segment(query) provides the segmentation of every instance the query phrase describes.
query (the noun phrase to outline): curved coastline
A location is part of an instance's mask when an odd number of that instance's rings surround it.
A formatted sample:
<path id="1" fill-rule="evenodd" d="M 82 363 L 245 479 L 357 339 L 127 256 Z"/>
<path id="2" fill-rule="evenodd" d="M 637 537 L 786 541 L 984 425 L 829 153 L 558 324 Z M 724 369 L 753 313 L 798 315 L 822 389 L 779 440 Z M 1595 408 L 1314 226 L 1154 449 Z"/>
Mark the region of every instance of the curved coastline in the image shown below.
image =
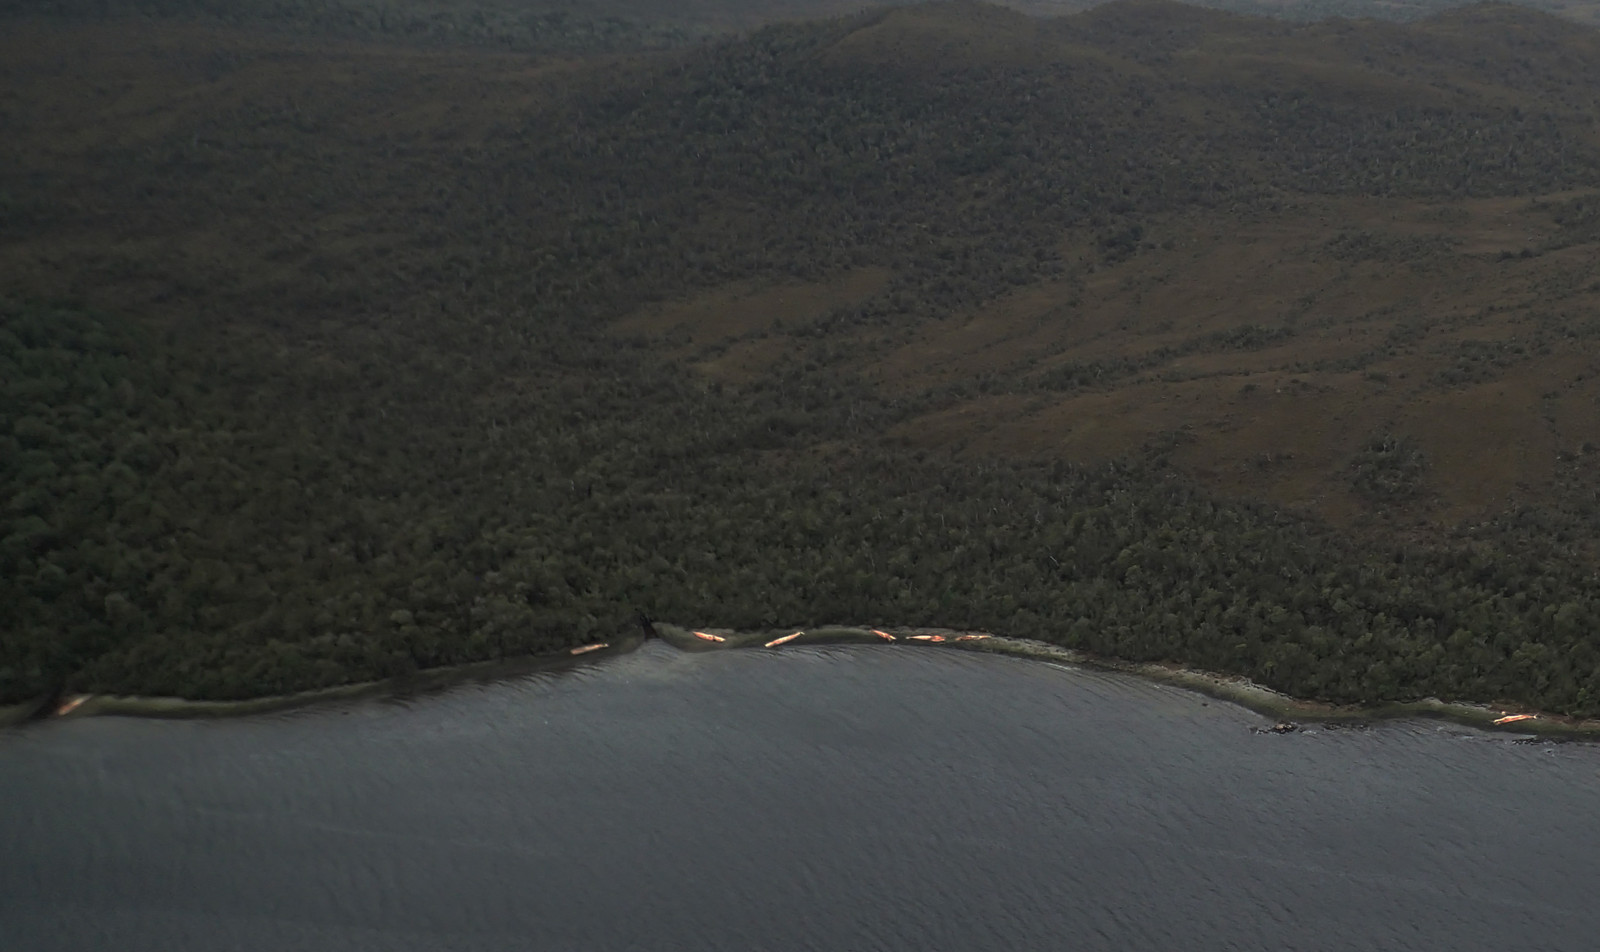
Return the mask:
<path id="1" fill-rule="evenodd" d="M 1377 705 L 1340 705 L 1291 697 L 1242 678 L 1166 664 L 1133 662 L 1101 657 L 1039 641 L 944 628 L 891 628 L 881 630 L 848 626 L 750 631 L 711 628 L 695 630 L 658 622 L 655 627 L 662 641 L 690 653 L 764 647 L 776 640 L 795 645 L 886 644 L 890 635 L 895 643 L 989 653 L 1130 675 L 1200 693 L 1278 720 L 1349 724 L 1410 718 L 1441 719 L 1480 729 L 1553 739 L 1600 740 L 1600 720 L 1580 720 L 1510 705 L 1504 706 L 1426 699 Z M 46 717 L 110 715 L 161 718 L 196 718 L 244 716 L 305 708 L 336 701 L 405 696 L 435 691 L 470 681 L 490 681 L 538 671 L 565 668 L 636 650 L 646 639 L 633 633 L 582 655 L 545 655 L 428 669 L 408 676 L 295 693 L 232 701 L 211 701 L 166 697 L 96 695 L 75 697 L 67 712 Z M 20 724 L 37 716 L 45 699 L 0 708 L 0 727 Z M 1533 716 L 1510 724 L 1495 724 L 1497 719 L 1519 713 Z"/>
<path id="2" fill-rule="evenodd" d="M 77 695 L 73 700 L 82 700 L 65 713 L 42 715 L 47 718 L 105 715 L 174 719 L 235 717 L 296 710 L 333 702 L 386 697 L 403 697 L 433 692 L 471 681 L 491 681 L 541 671 L 562 669 L 635 650 L 645 639 L 636 633 L 609 641 L 604 647 L 575 656 L 571 654 L 528 656 L 426 669 L 400 677 L 348 684 L 302 692 L 246 699 L 218 701 L 155 696 Z M 48 699 L 39 699 L 0 709 L 0 727 L 15 726 L 37 718 Z"/>
<path id="3" fill-rule="evenodd" d="M 1104 671 L 1127 674 L 1189 690 L 1235 704 L 1276 720 L 1350 725 L 1407 718 L 1445 720 L 1488 731 L 1579 740 L 1600 740 L 1600 720 L 1583 720 L 1524 708 L 1518 705 L 1493 705 L 1428 698 L 1374 705 L 1342 705 L 1291 697 L 1243 678 L 1158 663 L 1141 663 L 1104 658 L 1036 641 L 996 637 L 982 641 L 952 645 L 958 648 L 1068 664 Z M 1504 724 L 1494 723 L 1506 715 L 1525 715 L 1532 718 Z"/>

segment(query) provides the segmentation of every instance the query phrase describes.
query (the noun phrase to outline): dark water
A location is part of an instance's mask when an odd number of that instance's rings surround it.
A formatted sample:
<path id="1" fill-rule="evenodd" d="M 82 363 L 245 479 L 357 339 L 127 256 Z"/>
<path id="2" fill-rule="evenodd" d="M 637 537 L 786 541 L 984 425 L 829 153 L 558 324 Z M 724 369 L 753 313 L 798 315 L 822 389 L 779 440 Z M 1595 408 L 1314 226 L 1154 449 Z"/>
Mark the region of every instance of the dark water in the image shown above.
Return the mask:
<path id="1" fill-rule="evenodd" d="M 596 667 L 422 699 L 224 722 L 63 721 L 0 737 L 0 948 L 22 950 L 696 950 L 1346 950 L 1583 950 L 1600 949 L 1600 748 L 1524 744 L 1428 722 L 1279 736 L 1253 734 L 1257 715 L 1190 694 L 1117 677 L 952 651 L 848 648 L 686 655 L 658 644 Z"/>

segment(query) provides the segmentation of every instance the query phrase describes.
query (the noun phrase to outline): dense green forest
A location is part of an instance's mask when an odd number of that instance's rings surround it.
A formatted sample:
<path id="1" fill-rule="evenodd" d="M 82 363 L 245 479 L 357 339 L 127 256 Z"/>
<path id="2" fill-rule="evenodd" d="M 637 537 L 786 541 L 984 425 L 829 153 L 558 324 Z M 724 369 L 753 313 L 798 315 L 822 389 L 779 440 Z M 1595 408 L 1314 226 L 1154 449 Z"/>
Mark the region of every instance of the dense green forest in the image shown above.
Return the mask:
<path id="1" fill-rule="evenodd" d="M 1263 507 L 1217 502 L 1174 479 L 1159 445 L 1138 460 L 1104 466 L 978 461 L 850 447 L 826 458 L 796 450 L 815 438 L 844 437 L 890 409 L 847 410 L 860 393 L 799 369 L 756 394 L 720 397 L 643 354 L 618 354 L 608 341 L 568 339 L 539 368 L 551 377 L 605 374 L 604 385 L 560 383 L 532 415 L 499 417 L 494 407 L 439 407 L 430 419 L 401 418 L 398 407 L 420 405 L 403 391 L 448 381 L 449 370 L 393 353 L 344 378 L 275 364 L 267 354 L 233 366 L 115 321 L 70 309 L 10 305 L 1 310 L 7 437 L 0 441 L 9 504 L 0 543 L 6 630 L 0 688 L 13 701 L 68 683 L 80 690 L 236 698 L 401 674 L 423 667 L 562 649 L 624 631 L 634 611 L 738 628 L 845 621 L 986 628 L 1134 660 L 1173 660 L 1240 673 L 1300 695 L 1354 702 L 1420 697 L 1511 697 L 1574 714 L 1600 713 L 1600 584 L 1553 539 L 1533 548 L 1465 537 L 1446 547 L 1370 546 Z"/>
<path id="2" fill-rule="evenodd" d="M 1600 185 L 1600 154 L 1590 129 L 1600 61 L 1587 46 L 1539 61 L 1493 39 L 1503 8 L 1462 15 L 1470 43 L 1450 31 L 1335 35 L 1340 52 L 1399 93 L 1342 97 L 1329 88 L 1249 86 L 1173 55 L 1200 36 L 1240 43 L 1323 42 L 1328 31 L 1138 3 L 1043 24 L 979 4 L 930 6 L 931 29 L 1000 38 L 957 57 L 885 13 L 789 26 L 608 65 L 466 144 L 350 131 L 335 95 L 268 108 L 236 103 L 148 139 L 95 152 L 92 170 L 30 168 L 16 155 L 0 171 L 5 249 L 86 247 L 67 298 L 12 280 L 0 311 L 0 703 L 62 689 L 234 699 L 404 674 L 419 668 L 556 651 L 615 636 L 639 611 L 660 619 L 739 628 L 832 623 L 980 627 L 1135 660 L 1170 660 L 1245 675 L 1294 694 L 1343 702 L 1438 697 L 1513 700 L 1565 713 L 1600 714 L 1600 587 L 1588 554 L 1597 514 L 1583 467 L 1565 497 L 1432 537 L 1336 530 L 1306 514 L 1204 493 L 1169 462 L 1181 432 L 1118 462 L 977 457 L 955 447 L 916 451 L 889 432 L 960 397 L 951 386 L 887 394 L 847 358 L 868 330 L 887 342 L 1041 280 L 1070 283 L 1153 249 L 1152 215 L 1263 214 L 1299 197 L 1515 197 Z M 764 328 L 790 355 L 749 382 L 710 380 L 685 357 L 607 327 L 638 309 L 733 283 L 822 279 L 870 266 L 890 275 L 883 289 L 799 326 Z M 1419 494 L 1430 463 L 1405 434 L 1378 433 L 1348 464 L 1350 480 L 1380 513 Z M 255 260 L 133 255 L 219 218 L 248 232 Z M 1085 358 L 1023 381 L 992 381 L 998 391 L 1092 389 L 1140 368 Z M 1421 48 L 1433 62 L 1517 93 L 1499 98 L 1407 79 Z M 1186 344 L 1196 353 L 1258 349 L 1295 332 L 1245 325 Z M 1563 209 L 1574 242 L 1592 230 L 1592 206 L 1577 199 Z M 1553 44 L 1566 27 L 1531 18 L 1518 28 Z M 1062 255 L 1065 234 L 1089 234 L 1092 256 Z M 1358 235 L 1328 249 L 1356 260 L 1373 252 Z M 109 222 L 116 239 L 97 246 L 82 236 Z"/>

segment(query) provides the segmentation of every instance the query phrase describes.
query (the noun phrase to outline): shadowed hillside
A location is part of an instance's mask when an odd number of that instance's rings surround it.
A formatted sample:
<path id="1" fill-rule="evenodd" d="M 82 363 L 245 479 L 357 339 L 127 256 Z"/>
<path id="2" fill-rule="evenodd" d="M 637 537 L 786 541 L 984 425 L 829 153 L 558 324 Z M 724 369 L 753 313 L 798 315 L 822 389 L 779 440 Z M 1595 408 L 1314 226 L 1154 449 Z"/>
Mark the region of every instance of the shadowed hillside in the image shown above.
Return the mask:
<path id="1" fill-rule="evenodd" d="M 1600 34 L 1526 9 L 1483 5 L 1412 24 L 1337 21 L 1302 25 L 1140 0 L 1053 20 L 968 2 L 872 12 L 647 54 L 404 42 L 371 33 L 236 27 L 203 18 L 14 20 L 0 40 L 0 262 L 7 520 L 0 532 L 6 631 L 0 693 L 13 700 L 62 686 L 234 698 L 574 646 L 612 636 L 635 612 L 729 627 L 869 621 L 992 628 L 1133 658 L 1199 664 L 1334 701 L 1443 695 L 1597 711 L 1594 465 L 1600 394 L 1594 381 L 1600 193 Z"/>

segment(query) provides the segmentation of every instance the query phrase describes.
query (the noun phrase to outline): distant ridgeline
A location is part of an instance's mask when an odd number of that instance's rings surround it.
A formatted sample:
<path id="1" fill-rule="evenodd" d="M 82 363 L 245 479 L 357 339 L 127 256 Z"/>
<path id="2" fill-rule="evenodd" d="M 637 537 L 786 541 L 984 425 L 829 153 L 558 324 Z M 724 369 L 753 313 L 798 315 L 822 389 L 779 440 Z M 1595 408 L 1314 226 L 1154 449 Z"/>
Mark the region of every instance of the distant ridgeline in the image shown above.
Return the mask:
<path id="1" fill-rule="evenodd" d="M 702 0 L 664 5 L 641 0 L 590 0 L 580 3 L 551 0 L 311 0 L 0 0 L 0 16 L 46 16 L 76 18 L 139 17 L 214 21 L 347 36 L 385 37 L 396 40 L 478 44 L 523 51 L 584 53 L 668 48 L 766 23 L 909 5 L 901 0 L 752 0 Z M 1193 5 L 1248 15 L 1313 22 L 1332 17 L 1411 21 L 1472 4 L 1471 0 L 1204 0 Z M 1098 7 L 1104 0 L 1011 0 L 1004 4 L 1027 13 L 1055 15 Z M 1565 0 L 1516 0 L 1518 5 L 1560 14 L 1589 13 L 1590 4 Z"/>
<path id="2" fill-rule="evenodd" d="M 42 16 L 92 19 L 123 17 L 211 21 L 245 27 L 264 27 L 335 36 L 382 38 L 406 42 L 473 44 L 526 52 L 588 53 L 670 48 L 705 35 L 705 31 L 669 17 L 638 18 L 595 10 L 596 4 L 516 3 L 458 3 L 411 0 L 364 2 L 360 0 L 0 0 L 0 16 Z"/>
<path id="3" fill-rule="evenodd" d="M 1219 504 L 1170 477 L 1160 446 L 1130 464 L 1092 467 L 946 459 L 856 448 L 826 459 L 788 449 L 882 425 L 887 409 L 847 412 L 852 401 L 877 406 L 845 382 L 797 369 L 780 380 L 812 413 L 785 412 L 773 389 L 725 400 L 646 356 L 581 336 L 546 342 L 536 369 L 560 397 L 509 407 L 455 402 L 465 376 L 526 373 L 526 358 L 434 359 L 396 348 L 354 367 L 305 366 L 238 344 L 229 358 L 70 307 L 0 306 L 0 496 L 9 500 L 0 522 L 0 703 L 55 689 L 232 698 L 308 689 L 448 664 L 563 649 L 625 629 L 634 611 L 734 628 L 836 622 L 983 627 L 1134 660 L 1173 660 L 1246 675 L 1291 693 L 1345 702 L 1437 696 L 1516 699 L 1567 713 L 1600 714 L 1600 584 L 1557 554 L 1475 542 L 1432 549 L 1354 543 L 1259 506 Z"/>
<path id="4" fill-rule="evenodd" d="M 1351 19 L 1367 18 L 1405 22 L 1417 20 L 1456 8 L 1472 5 L 1479 0 L 1358 0 L 1204 0 L 1196 5 L 1248 15 L 1272 17 L 1298 21 L 1314 21 L 1337 17 Z M 1542 10 L 1559 15 L 1583 4 L 1565 2 L 1561 0 L 1515 0 L 1516 5 Z"/>

